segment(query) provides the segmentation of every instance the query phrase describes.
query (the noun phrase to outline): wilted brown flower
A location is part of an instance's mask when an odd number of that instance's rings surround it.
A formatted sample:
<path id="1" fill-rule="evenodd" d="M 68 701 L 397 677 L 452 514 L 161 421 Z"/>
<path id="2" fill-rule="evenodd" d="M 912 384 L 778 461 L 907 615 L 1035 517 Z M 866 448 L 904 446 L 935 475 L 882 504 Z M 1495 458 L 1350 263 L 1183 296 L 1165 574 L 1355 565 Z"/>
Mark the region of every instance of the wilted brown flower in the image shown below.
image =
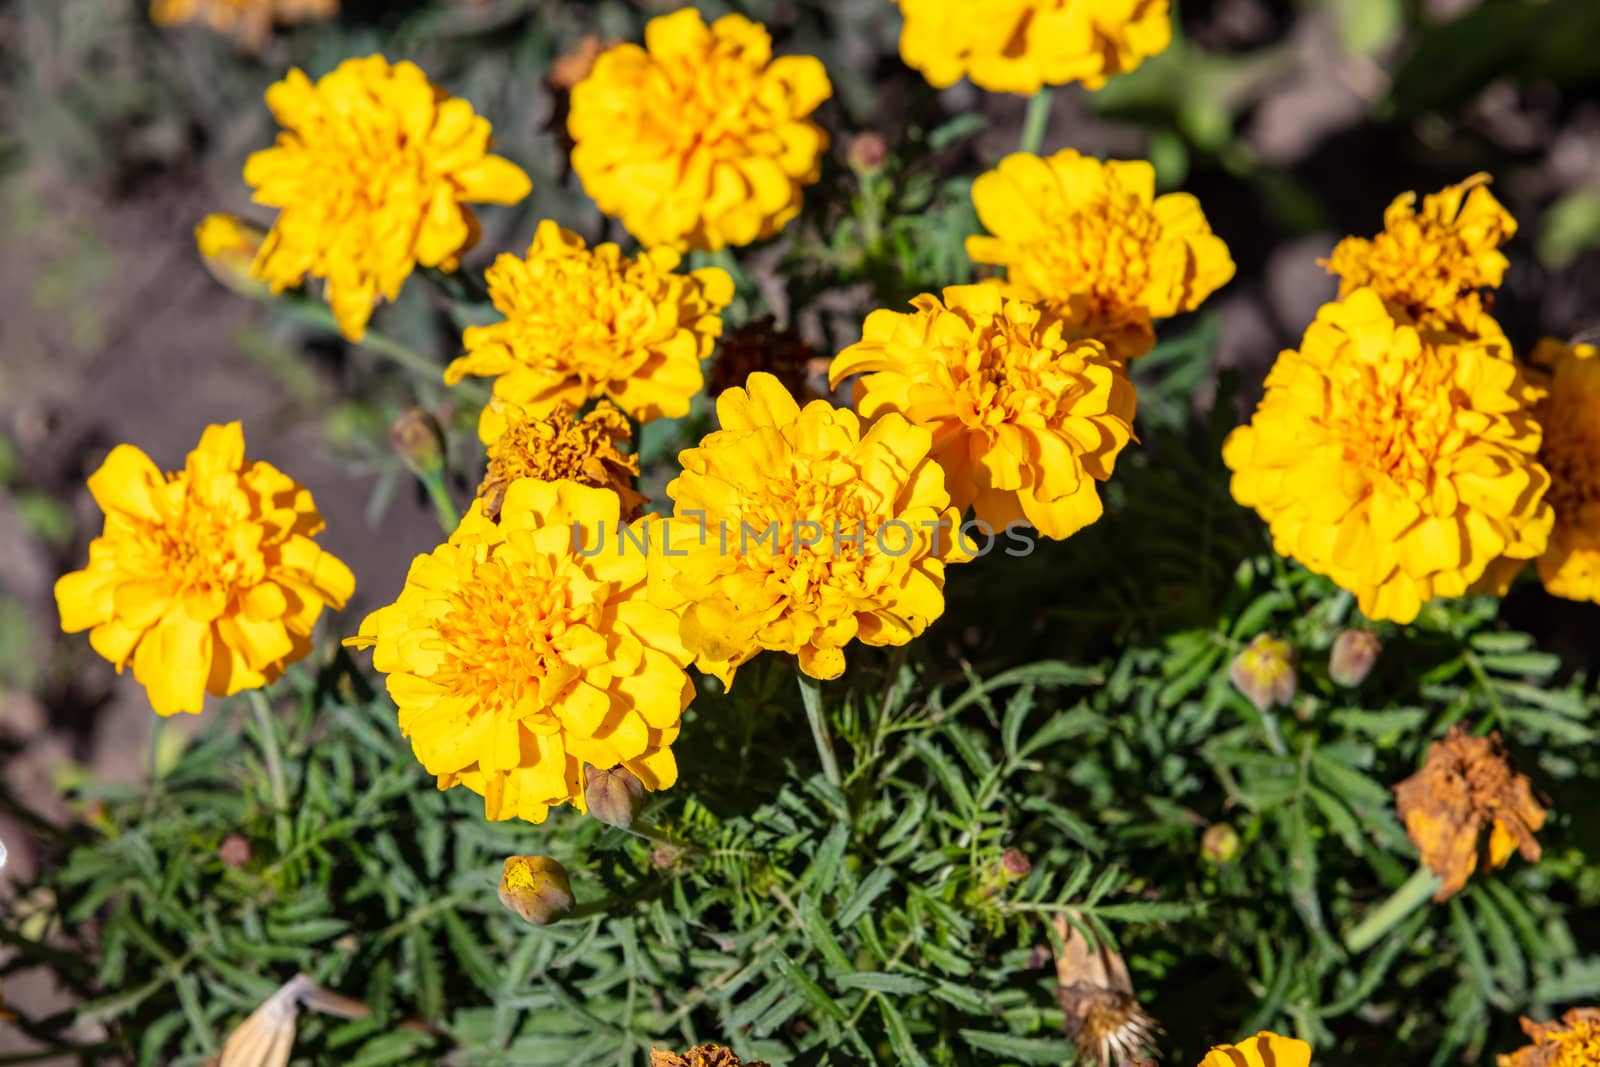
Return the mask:
<path id="1" fill-rule="evenodd" d="M 1057 958 L 1058 998 L 1065 1016 L 1063 1027 L 1084 1055 L 1092 1055 L 1101 1067 L 1133 1059 L 1161 1030 L 1155 1020 L 1145 1013 L 1134 994 L 1128 970 L 1121 956 L 1105 945 L 1091 947 L 1086 938 L 1063 916 L 1058 915 L 1053 922 L 1065 948 Z"/>
<path id="2" fill-rule="evenodd" d="M 650 1067 L 770 1067 L 766 1063 L 757 1061 L 743 1062 L 729 1049 L 722 1046 L 707 1045 L 694 1047 L 682 1054 L 652 1049 Z"/>
<path id="3" fill-rule="evenodd" d="M 1444 880 L 1434 899 L 1442 902 L 1461 890 L 1481 861 L 1486 868 L 1503 867 L 1515 850 L 1531 863 L 1540 859 L 1541 849 L 1533 834 L 1544 824 L 1546 812 L 1535 797 L 1529 778 L 1515 771 L 1498 733 L 1476 738 L 1458 725 L 1445 738 L 1432 744 L 1421 770 L 1395 787 L 1397 812 L 1427 866 Z M 1492 828 L 1485 848 L 1479 841 L 1484 828 Z"/>
<path id="4" fill-rule="evenodd" d="M 571 406 L 563 406 L 545 416 L 532 416 L 513 405 L 505 404 L 506 426 L 500 437 L 488 446 L 488 468 L 477 493 L 489 518 L 497 519 L 507 488 L 521 477 L 545 481 L 572 480 L 591 487 L 614 490 L 621 500 L 621 519 L 630 522 L 641 514 L 645 498 L 631 488 L 640 471 L 637 456 L 620 451 L 619 447 L 631 439 L 631 431 L 625 415 L 607 401 L 602 401 L 583 418 L 575 418 Z"/>
<path id="5" fill-rule="evenodd" d="M 791 328 L 777 329 L 773 316 L 765 316 L 738 328 L 725 338 L 711 368 L 710 381 L 712 396 L 719 396 L 728 389 L 744 387 L 751 373 L 764 372 L 774 375 L 802 405 L 808 397 L 809 364 L 818 354 Z"/>
<path id="6" fill-rule="evenodd" d="M 1522 1028 L 1533 1043 L 1511 1054 L 1497 1056 L 1498 1067 L 1597 1067 L 1600 1063 L 1600 1007 L 1570 1009 L 1561 1019 L 1540 1023 L 1524 1017 L 1520 1020 Z"/>

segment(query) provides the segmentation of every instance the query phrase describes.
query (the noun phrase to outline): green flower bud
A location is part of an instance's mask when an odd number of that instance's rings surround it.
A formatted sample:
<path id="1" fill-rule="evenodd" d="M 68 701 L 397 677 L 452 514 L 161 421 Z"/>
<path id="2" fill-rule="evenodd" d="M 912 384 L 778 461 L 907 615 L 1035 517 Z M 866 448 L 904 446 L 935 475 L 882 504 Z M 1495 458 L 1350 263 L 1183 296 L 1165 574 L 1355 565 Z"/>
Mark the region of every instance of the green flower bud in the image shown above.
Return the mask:
<path id="1" fill-rule="evenodd" d="M 1229 863 L 1237 855 L 1241 842 L 1237 831 L 1228 823 L 1214 823 L 1207 827 L 1202 836 L 1201 843 L 1202 852 L 1206 859 L 1219 864 Z"/>
<path id="2" fill-rule="evenodd" d="M 646 790 L 641 780 L 625 767 L 619 766 L 606 770 L 598 770 L 591 765 L 587 767 L 588 783 L 584 792 L 585 803 L 590 814 L 606 824 L 624 829 L 630 829 L 641 808 Z"/>
<path id="3" fill-rule="evenodd" d="M 423 478 L 436 476 L 444 470 L 446 448 L 444 432 L 436 418 L 423 409 L 413 408 L 401 413 L 391 426 L 390 438 L 392 446 L 412 472 Z"/>
<path id="4" fill-rule="evenodd" d="M 571 911 L 575 903 L 566 870 L 557 860 L 546 856 L 513 856 L 505 860 L 498 891 L 499 898 L 506 907 L 533 925 L 547 925 L 560 919 Z"/>

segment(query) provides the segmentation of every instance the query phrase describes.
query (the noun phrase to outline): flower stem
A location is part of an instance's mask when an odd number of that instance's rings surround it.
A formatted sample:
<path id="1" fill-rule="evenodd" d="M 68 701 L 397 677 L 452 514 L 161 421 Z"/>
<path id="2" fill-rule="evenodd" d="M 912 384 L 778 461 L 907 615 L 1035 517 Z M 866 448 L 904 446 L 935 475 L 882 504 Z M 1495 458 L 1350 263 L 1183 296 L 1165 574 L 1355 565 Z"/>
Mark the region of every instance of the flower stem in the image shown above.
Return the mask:
<path id="1" fill-rule="evenodd" d="M 1351 953 L 1361 953 L 1375 943 L 1412 913 L 1437 891 L 1442 883 L 1438 875 L 1423 865 L 1386 901 L 1368 914 L 1366 918 L 1345 935 L 1345 944 Z"/>
<path id="2" fill-rule="evenodd" d="M 460 513 L 446 486 L 443 470 L 419 475 L 419 479 L 424 486 L 435 509 L 438 520 L 447 538 L 454 533 L 460 522 Z"/>
<path id="3" fill-rule="evenodd" d="M 280 853 L 287 852 L 291 845 L 292 828 L 288 812 L 288 794 L 275 718 L 268 699 L 260 689 L 250 689 L 247 694 L 261 737 L 262 751 L 271 787 L 275 816 L 277 843 Z"/>
<path id="4" fill-rule="evenodd" d="M 837 762 L 829 728 L 823 712 L 821 686 L 819 681 L 801 671 L 798 675 L 803 703 L 824 774 L 829 783 L 836 788 L 842 788 L 842 779 Z"/>
<path id="5" fill-rule="evenodd" d="M 1025 117 L 1021 143 L 1021 152 L 1037 154 L 1040 150 L 1048 124 L 1053 100 L 1053 88 L 1046 85 L 1030 98 Z"/>

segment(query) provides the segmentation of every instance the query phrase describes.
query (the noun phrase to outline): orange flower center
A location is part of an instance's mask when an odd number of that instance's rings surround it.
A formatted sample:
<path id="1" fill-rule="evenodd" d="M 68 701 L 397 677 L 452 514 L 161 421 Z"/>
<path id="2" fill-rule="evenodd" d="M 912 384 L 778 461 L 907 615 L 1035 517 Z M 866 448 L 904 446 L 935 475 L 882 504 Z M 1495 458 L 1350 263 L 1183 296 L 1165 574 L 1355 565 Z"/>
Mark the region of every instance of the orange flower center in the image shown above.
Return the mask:
<path id="1" fill-rule="evenodd" d="M 1412 499 L 1423 499 L 1430 492 L 1437 459 L 1446 449 L 1447 439 L 1457 434 L 1452 413 L 1468 403 L 1449 383 L 1450 367 L 1427 351 L 1403 365 L 1386 365 L 1376 368 L 1361 366 L 1329 398 L 1329 422 L 1342 445 L 1344 461 L 1374 473 L 1385 475 Z"/>
<path id="2" fill-rule="evenodd" d="M 1017 261 L 1028 265 L 1024 276 L 1014 275 L 1014 280 L 1028 284 L 1057 299 L 1072 293 L 1085 293 L 1090 299 L 1089 315 L 1097 320 L 1128 306 L 1127 296 L 1142 294 L 1149 281 L 1151 263 L 1156 260 L 1161 228 L 1152 212 L 1137 197 L 1112 189 L 1070 207 L 1043 205 L 1044 223 L 1032 240 L 1021 246 Z"/>
<path id="3" fill-rule="evenodd" d="M 256 585 L 263 577 L 267 566 L 260 545 L 263 529 L 250 520 L 247 496 L 237 491 L 232 478 L 219 503 L 205 500 L 183 472 L 167 475 L 168 486 L 182 485 L 185 493 L 174 515 L 165 523 L 150 526 L 140 543 L 148 552 L 144 572 L 170 580 L 179 592 L 230 598 L 236 589 Z"/>

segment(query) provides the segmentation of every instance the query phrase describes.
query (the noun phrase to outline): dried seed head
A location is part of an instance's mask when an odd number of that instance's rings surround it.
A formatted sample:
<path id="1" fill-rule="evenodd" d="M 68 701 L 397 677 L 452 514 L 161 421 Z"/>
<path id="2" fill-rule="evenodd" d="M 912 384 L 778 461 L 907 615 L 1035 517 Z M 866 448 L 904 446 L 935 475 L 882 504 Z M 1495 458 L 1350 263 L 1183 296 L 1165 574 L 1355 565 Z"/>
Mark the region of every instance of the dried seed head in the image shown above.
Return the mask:
<path id="1" fill-rule="evenodd" d="M 1058 996 L 1064 1015 L 1064 1028 L 1084 1056 L 1091 1056 L 1103 1067 L 1134 1059 L 1161 1031 L 1158 1023 L 1142 1009 L 1135 995 L 1123 957 L 1105 945 L 1091 946 L 1087 938 L 1062 915 L 1054 921 L 1064 947 L 1057 959 Z"/>

